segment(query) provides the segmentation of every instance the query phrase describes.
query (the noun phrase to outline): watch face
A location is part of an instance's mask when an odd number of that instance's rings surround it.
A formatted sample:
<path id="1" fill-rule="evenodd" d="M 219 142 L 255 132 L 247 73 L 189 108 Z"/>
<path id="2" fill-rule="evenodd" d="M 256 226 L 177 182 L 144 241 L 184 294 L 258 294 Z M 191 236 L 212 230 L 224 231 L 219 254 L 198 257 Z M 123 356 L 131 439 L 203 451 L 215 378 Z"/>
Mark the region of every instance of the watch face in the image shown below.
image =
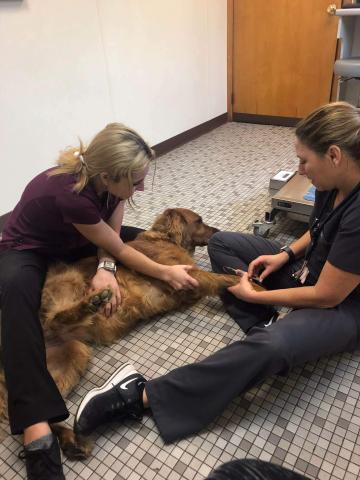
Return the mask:
<path id="1" fill-rule="evenodd" d="M 116 268 L 116 263 L 108 260 L 106 261 L 107 260 L 100 262 L 99 267 L 100 268 L 102 268 L 113 273 L 116 273 L 117 269 Z"/>

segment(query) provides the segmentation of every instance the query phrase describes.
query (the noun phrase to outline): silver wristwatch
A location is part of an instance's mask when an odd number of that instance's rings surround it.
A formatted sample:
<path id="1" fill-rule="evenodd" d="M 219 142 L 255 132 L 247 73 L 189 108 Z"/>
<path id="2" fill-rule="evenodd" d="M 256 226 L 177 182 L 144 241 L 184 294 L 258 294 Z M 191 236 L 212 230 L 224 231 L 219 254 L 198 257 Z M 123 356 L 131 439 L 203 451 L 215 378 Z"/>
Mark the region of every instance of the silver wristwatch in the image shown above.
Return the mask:
<path id="1" fill-rule="evenodd" d="M 116 263 L 112 261 L 108 260 L 104 260 L 104 261 L 99 262 L 97 269 L 98 270 L 102 268 L 115 274 L 117 270 Z"/>

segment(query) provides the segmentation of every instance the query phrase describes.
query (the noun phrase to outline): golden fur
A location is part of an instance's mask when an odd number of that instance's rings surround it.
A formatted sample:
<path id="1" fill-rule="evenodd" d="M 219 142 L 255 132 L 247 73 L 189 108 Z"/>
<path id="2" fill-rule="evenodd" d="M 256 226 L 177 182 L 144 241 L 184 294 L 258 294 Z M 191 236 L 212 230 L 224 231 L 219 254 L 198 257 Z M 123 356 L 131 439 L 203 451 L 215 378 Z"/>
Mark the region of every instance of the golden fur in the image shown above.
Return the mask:
<path id="1" fill-rule="evenodd" d="M 86 370 L 91 357 L 93 344 L 111 344 L 125 334 L 140 321 L 147 320 L 157 315 L 194 304 L 203 297 L 209 295 L 217 295 L 228 286 L 233 285 L 237 282 L 237 278 L 231 275 L 220 275 L 198 269 L 191 256 L 196 246 L 204 246 L 217 230 L 204 224 L 200 216 L 188 209 L 168 209 L 158 217 L 150 230 L 141 233 L 130 245 L 158 263 L 169 265 L 182 264 L 194 265 L 190 273 L 200 283 L 197 289 L 176 291 L 166 283 L 135 272 L 123 267 L 119 267 L 116 276 L 121 292 L 122 300 L 121 307 L 117 313 L 108 318 L 100 311 L 101 304 L 107 301 L 112 292 L 105 290 L 89 295 L 87 291 L 91 280 L 97 269 L 97 259 L 93 257 L 82 260 L 73 265 L 59 264 L 53 266 L 49 269 L 43 290 L 40 314 L 45 340 L 48 369 L 64 398 L 72 390 Z M 61 445 L 69 457 L 81 457 L 89 455 L 90 447 L 75 437 L 72 431 L 57 425 L 54 429 L 59 437 Z M 0 374 L 0 415 L 5 413 L 5 398 L 6 392 L 3 375 Z"/>

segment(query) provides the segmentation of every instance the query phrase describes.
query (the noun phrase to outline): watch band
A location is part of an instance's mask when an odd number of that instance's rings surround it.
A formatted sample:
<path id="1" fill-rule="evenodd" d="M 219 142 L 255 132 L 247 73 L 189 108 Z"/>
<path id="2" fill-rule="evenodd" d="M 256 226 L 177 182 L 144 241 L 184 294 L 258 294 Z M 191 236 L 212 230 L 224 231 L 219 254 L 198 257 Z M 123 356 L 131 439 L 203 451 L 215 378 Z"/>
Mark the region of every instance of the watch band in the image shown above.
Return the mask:
<path id="1" fill-rule="evenodd" d="M 280 252 L 286 252 L 288 254 L 289 258 L 289 262 L 291 263 L 295 261 L 296 259 L 296 257 L 294 253 L 290 247 L 286 245 L 280 248 Z"/>
<path id="2" fill-rule="evenodd" d="M 115 274 L 117 270 L 116 263 L 112 261 L 108 260 L 104 260 L 99 262 L 97 269 L 98 270 L 102 268 Z"/>

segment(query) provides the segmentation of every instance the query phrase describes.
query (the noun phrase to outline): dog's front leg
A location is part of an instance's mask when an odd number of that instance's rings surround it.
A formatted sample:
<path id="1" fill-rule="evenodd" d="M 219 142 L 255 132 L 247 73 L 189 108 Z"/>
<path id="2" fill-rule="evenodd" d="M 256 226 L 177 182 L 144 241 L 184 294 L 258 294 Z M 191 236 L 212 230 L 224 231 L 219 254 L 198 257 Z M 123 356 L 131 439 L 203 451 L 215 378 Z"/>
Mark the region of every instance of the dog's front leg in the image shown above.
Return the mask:
<path id="1" fill-rule="evenodd" d="M 199 285 L 198 289 L 199 289 L 202 296 L 216 296 L 220 294 L 228 287 L 236 285 L 239 281 L 239 277 L 235 275 L 219 274 L 213 272 L 209 272 L 198 269 L 194 269 L 189 272 L 190 275 L 198 281 Z"/>
<path id="2" fill-rule="evenodd" d="M 200 293 L 202 296 L 211 295 L 215 296 L 220 294 L 228 287 L 236 285 L 239 281 L 240 276 L 225 274 L 219 274 L 212 272 L 208 272 L 196 269 L 189 271 L 191 276 L 198 280 L 199 284 Z M 255 290 L 263 290 L 263 288 L 255 284 L 254 285 Z"/>

